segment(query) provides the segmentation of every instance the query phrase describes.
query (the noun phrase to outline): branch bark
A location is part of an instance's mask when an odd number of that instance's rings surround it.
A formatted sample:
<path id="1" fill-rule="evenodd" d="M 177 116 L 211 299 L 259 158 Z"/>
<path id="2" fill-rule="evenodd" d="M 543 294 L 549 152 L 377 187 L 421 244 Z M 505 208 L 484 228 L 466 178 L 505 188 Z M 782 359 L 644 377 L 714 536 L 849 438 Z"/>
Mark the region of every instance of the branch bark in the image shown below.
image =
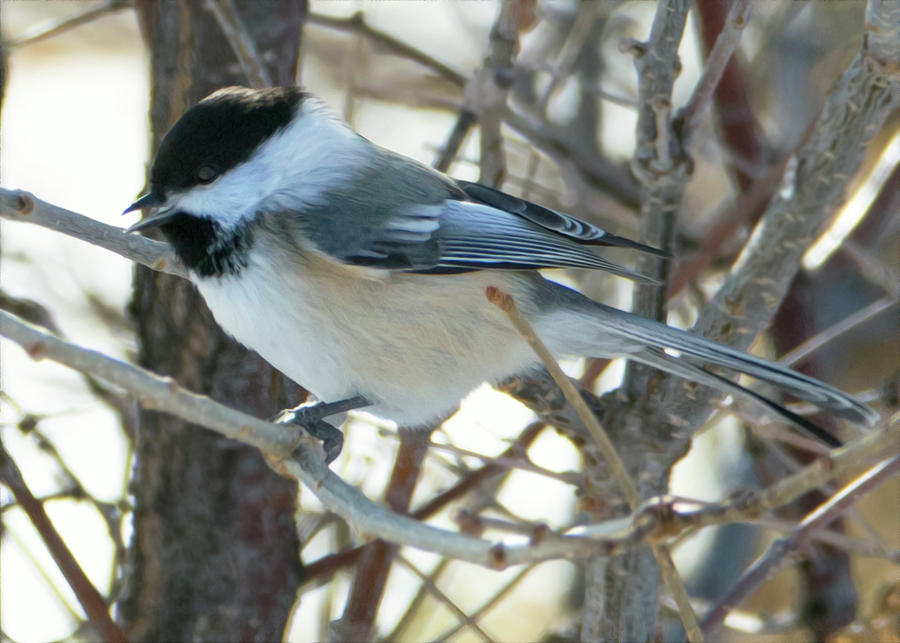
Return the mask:
<path id="1" fill-rule="evenodd" d="M 690 3 L 686 0 L 663 0 L 658 5 L 647 43 L 630 43 L 639 77 L 637 144 L 631 167 L 641 184 L 641 240 L 667 250 L 672 250 L 677 214 L 689 172 L 687 158 L 672 128 L 671 109 L 672 88 L 680 68 L 678 52 Z M 584 613 L 582 619 L 582 640 L 652 640 L 657 636 L 659 607 L 659 571 L 651 549 L 643 547 L 611 559 L 601 553 L 588 561 Z M 641 497 L 657 496 L 665 490 L 665 482 L 661 473 L 669 465 L 659 460 L 656 443 L 665 439 L 660 433 L 660 427 L 650 424 L 633 412 L 615 413 L 609 424 L 616 426 L 616 445 L 631 475 L 639 481 Z M 664 285 L 656 287 L 637 286 L 633 307 L 639 314 L 658 319 L 665 319 L 665 285 L 669 269 L 664 261 L 641 257 L 636 268 Z M 607 516 L 618 510 L 618 503 L 609 501 L 615 494 L 607 478 L 607 469 L 587 461 L 587 472 L 594 486 L 593 494 L 608 506 Z M 641 399 L 648 388 L 649 372 L 645 369 L 634 369 L 630 363 L 622 386 L 630 400 Z"/>

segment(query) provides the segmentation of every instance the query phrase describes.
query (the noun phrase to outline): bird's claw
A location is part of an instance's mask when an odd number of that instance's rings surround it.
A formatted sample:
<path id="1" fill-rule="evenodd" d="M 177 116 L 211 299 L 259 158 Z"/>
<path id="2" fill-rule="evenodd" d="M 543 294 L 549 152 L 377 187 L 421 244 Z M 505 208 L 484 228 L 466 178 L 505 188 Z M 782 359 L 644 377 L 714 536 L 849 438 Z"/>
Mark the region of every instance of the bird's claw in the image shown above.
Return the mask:
<path id="1" fill-rule="evenodd" d="M 368 405 L 367 401 L 361 397 L 350 398 L 350 399 L 327 403 L 322 402 L 304 405 L 282 411 L 271 420 L 275 423 L 286 424 L 296 424 L 304 428 L 309 435 L 321 440 L 326 457 L 326 464 L 333 462 L 341 452 L 343 445 L 344 437 L 342 432 L 322 419 L 332 415 Z"/>

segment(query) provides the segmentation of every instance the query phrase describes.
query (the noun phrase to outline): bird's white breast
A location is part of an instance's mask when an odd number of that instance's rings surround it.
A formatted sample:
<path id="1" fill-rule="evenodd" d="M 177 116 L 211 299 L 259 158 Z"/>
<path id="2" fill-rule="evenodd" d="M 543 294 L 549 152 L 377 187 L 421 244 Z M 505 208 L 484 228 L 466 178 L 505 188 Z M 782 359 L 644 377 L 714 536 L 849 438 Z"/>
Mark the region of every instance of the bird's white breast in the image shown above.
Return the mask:
<path id="1" fill-rule="evenodd" d="M 511 327 L 504 314 L 485 299 L 484 290 L 488 284 L 516 290 L 516 280 L 501 273 L 480 272 L 457 275 L 429 276 L 371 271 L 337 264 L 329 259 L 310 256 L 302 268 L 272 247 L 251 250 L 248 266 L 236 276 L 194 280 L 219 323 L 229 333 L 324 402 L 363 395 L 372 402 L 371 412 L 404 426 L 426 425 L 452 411 L 460 399 L 483 381 L 494 381 L 530 367 L 535 361 L 532 352 Z"/>

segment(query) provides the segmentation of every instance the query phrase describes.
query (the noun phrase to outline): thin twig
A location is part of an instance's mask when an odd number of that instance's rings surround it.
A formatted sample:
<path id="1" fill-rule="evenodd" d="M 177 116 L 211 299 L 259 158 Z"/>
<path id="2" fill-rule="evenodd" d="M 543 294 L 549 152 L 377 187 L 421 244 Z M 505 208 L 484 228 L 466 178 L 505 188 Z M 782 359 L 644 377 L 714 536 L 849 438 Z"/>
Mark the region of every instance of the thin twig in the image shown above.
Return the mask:
<path id="1" fill-rule="evenodd" d="M 451 503 L 461 498 L 485 481 L 509 471 L 496 462 L 490 462 L 480 468 L 468 473 L 451 487 L 440 493 L 411 513 L 411 517 L 417 520 L 425 520 L 431 517 Z M 362 551 L 362 546 L 333 554 L 330 554 L 305 566 L 305 582 L 325 582 L 339 569 L 355 563 Z M 516 440 L 499 458 L 515 459 L 517 453 L 528 448 L 546 426 L 541 423 L 533 423 L 526 428 Z"/>
<path id="2" fill-rule="evenodd" d="M 733 0 L 729 13 L 712 49 L 709 53 L 703 73 L 689 101 L 676 117 L 676 126 L 680 131 L 684 148 L 690 150 L 690 144 L 703 116 L 711 103 L 719 82 L 739 43 L 742 32 L 748 21 L 751 10 L 751 0 Z"/>
<path id="3" fill-rule="evenodd" d="M 787 366 L 791 366 L 804 359 L 841 335 L 866 322 L 877 315 L 897 305 L 898 299 L 894 297 L 884 297 L 875 301 L 808 339 L 779 359 L 779 363 Z"/>
<path id="4" fill-rule="evenodd" d="M 888 480 L 900 471 L 900 456 L 896 456 L 873 467 L 846 486 L 834 496 L 806 516 L 791 536 L 773 543 L 769 550 L 753 564 L 707 615 L 703 621 L 703 631 L 707 634 L 712 634 L 719 628 L 728 612 L 740 604 L 785 565 L 814 532 L 826 526 L 837 518 L 860 498 Z"/>
<path id="5" fill-rule="evenodd" d="M 372 639 L 377 612 L 382 599 L 389 572 L 397 551 L 395 545 L 379 540 L 367 545 L 362 553 L 341 619 L 332 625 L 332 631 L 336 633 L 339 640 Z M 386 490 L 385 496 L 388 506 L 399 515 L 407 513 L 414 489 L 419 478 L 429 442 L 429 431 L 402 430 L 394 466 Z"/>
<path id="6" fill-rule="evenodd" d="M 363 12 L 358 12 L 347 18 L 334 17 L 310 12 L 307 17 L 307 23 L 343 31 L 362 34 L 375 44 L 388 50 L 395 54 L 409 59 L 433 71 L 443 78 L 462 88 L 467 82 L 466 76 L 422 51 L 391 35 L 374 28 L 367 23 Z"/>
<path id="7" fill-rule="evenodd" d="M 528 343 L 541 360 L 544 366 L 550 373 L 570 404 L 575 408 L 579 418 L 589 430 L 605 458 L 610 469 L 610 473 L 617 481 L 629 504 L 633 509 L 641 503 L 640 495 L 636 485 L 629 475 L 624 464 L 607 434 L 572 383 L 562 370 L 556 360 L 533 330 L 528 322 L 520 313 L 511 295 L 504 292 L 497 287 L 489 286 L 486 290 L 487 299 L 506 313 L 515 328 Z"/>
<path id="8" fill-rule="evenodd" d="M 731 166 L 731 170 L 741 190 L 746 190 L 759 174 L 767 144 L 750 104 L 753 83 L 749 81 L 737 57 L 731 56 L 716 87 L 714 97 L 719 127 L 722 133 L 721 140 L 723 151 Z M 724 2 L 702 2 L 695 5 L 696 15 L 704 48 L 710 54 L 726 26 L 726 7 Z M 761 207 L 754 220 L 762 211 Z"/>
<path id="9" fill-rule="evenodd" d="M 485 613 L 491 609 L 520 583 L 535 567 L 527 567 L 519 572 L 502 587 L 486 602 L 471 614 L 470 619 L 474 620 L 479 618 Z M 455 634 L 462 628 L 462 624 L 458 624 L 440 635 L 433 639 L 436 643 L 440 643 L 447 640 Z"/>
<path id="10" fill-rule="evenodd" d="M 81 604 L 97 633 L 107 642 L 123 642 L 127 640 L 122 632 L 110 617 L 109 608 L 102 596 L 90 581 L 48 517 L 42 503 L 35 498 L 26 484 L 19 469 L 11 456 L 0 441 L 0 479 L 9 489 L 30 520 Z"/>
<path id="11" fill-rule="evenodd" d="M 52 37 L 81 26 L 96 19 L 117 11 L 133 7 L 133 0 L 104 0 L 104 1 L 65 18 L 44 23 L 28 31 L 18 38 L 6 41 L 5 45 L 11 49 L 20 48 Z"/>
<path id="12" fill-rule="evenodd" d="M 408 626 L 416 617 L 420 608 L 424 603 L 428 595 L 424 592 L 420 591 L 411 599 L 400 619 L 397 622 L 393 630 L 383 637 L 383 641 L 395 641 L 400 640 L 401 635 Z M 439 580 L 446 570 L 451 562 L 449 559 L 443 558 L 438 563 L 432 571 L 425 577 L 425 581 L 434 584 Z"/>
<path id="13" fill-rule="evenodd" d="M 518 310 L 512 297 L 498 288 L 489 285 L 486 291 L 486 298 L 505 312 L 516 329 L 529 344 L 541 360 L 545 368 L 549 371 L 571 405 L 575 408 L 578 415 L 590 432 L 606 461 L 612 477 L 616 479 L 632 510 L 637 508 L 641 500 L 638 488 L 628 473 L 622 460 L 608 436 L 577 390 L 559 366 L 555 359 Z M 686 590 L 675 568 L 667 548 L 661 545 L 653 545 L 652 549 L 665 583 L 679 607 L 681 617 L 689 638 L 694 643 L 701 642 L 703 638 Z"/>
<path id="14" fill-rule="evenodd" d="M 453 601 L 443 592 L 439 589 L 430 576 L 427 576 L 410 561 L 402 556 L 397 556 L 397 560 L 418 577 L 422 583 L 422 587 L 440 603 L 446 606 L 460 621 L 459 626 L 461 627 L 466 626 L 471 628 L 485 641 L 493 641 L 494 639 L 489 635 L 477 624 L 475 615 L 470 616 Z"/>
<path id="15" fill-rule="evenodd" d="M 491 457 L 481 453 L 463 448 L 450 444 L 431 442 L 429 445 L 432 450 L 444 451 L 462 456 L 469 456 L 493 463 L 507 470 L 516 470 L 525 471 L 570 485 L 579 486 L 584 477 L 573 471 L 557 472 L 535 464 L 520 452 L 512 457 L 499 456 Z"/>
<path id="16" fill-rule="evenodd" d="M 205 6 L 213 14 L 250 84 L 254 88 L 272 87 L 272 79 L 257 50 L 255 45 L 238 13 L 233 0 L 206 0 Z"/>

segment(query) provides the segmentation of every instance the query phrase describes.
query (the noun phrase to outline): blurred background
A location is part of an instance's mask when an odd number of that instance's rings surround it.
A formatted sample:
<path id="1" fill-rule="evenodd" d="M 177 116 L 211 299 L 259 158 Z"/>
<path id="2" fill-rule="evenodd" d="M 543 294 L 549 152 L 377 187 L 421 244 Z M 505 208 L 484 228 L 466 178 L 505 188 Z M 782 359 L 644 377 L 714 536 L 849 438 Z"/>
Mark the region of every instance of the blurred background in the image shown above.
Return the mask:
<path id="1" fill-rule="evenodd" d="M 135 222 L 119 213 L 141 192 L 150 155 L 150 62 L 134 9 L 128 2 L 0 2 L 7 68 L 0 134 L 0 182 L 118 227 Z M 740 206 L 740 196 L 761 183 L 803 141 L 829 90 L 859 48 L 865 4 L 852 1 L 756 3 L 738 49 L 736 75 L 726 77 L 695 141 L 694 166 L 678 221 L 675 273 L 668 323 L 689 328 L 739 251 L 762 207 Z M 625 39 L 646 40 L 657 5 L 651 2 L 587 2 L 547 0 L 530 4 L 509 89 L 510 114 L 500 130 L 505 161 L 503 189 L 633 237 L 638 233 L 640 189 L 628 168 L 635 146 L 637 75 Z M 300 50 L 299 79 L 372 141 L 470 181 L 481 177 L 482 135 L 465 124 L 467 80 L 486 64 L 498 2 L 379 2 L 310 0 Z M 32 362 L 19 349 L 4 343 L 2 349 L 1 441 L 93 584 L 111 604 L 128 590 L 127 549 L 131 543 L 137 415 L 130 400 L 52 362 Z M 887 414 L 897 407 L 896 371 L 900 352 L 896 321 L 900 139 L 896 114 L 869 148 L 834 224 L 810 252 L 768 335 L 757 342 L 756 352 L 775 358 L 820 335 L 823 345 L 795 366 L 861 397 Z M 504 470 L 429 516 L 431 523 L 456 530 L 460 509 L 488 520 L 488 536 L 509 538 L 508 531 L 491 532 L 489 520 L 563 528 L 578 523 L 579 450 L 551 428 L 534 430 L 523 456 L 506 452 L 536 417 L 513 398 L 485 386 L 466 399 L 460 411 L 435 432 L 410 504 L 416 509 L 492 462 Z M 562 640 L 577 636 L 584 580 L 580 567 L 564 560 L 496 572 L 403 547 L 390 570 L 376 622 L 376 635 L 392 640 Z M 47 322 L 72 341 L 122 359 L 137 360 L 134 319 L 127 311 L 132 294 L 133 264 L 108 252 L 34 226 L 3 223 L 0 250 L 3 308 Z M 808 613 L 816 566 L 782 571 L 728 621 L 723 640 L 835 637 L 850 621 L 868 622 L 897 607 L 900 485 L 895 480 L 862 500 L 839 531 L 847 544 L 839 553 L 813 554 L 826 561 L 838 596 L 818 597 L 834 617 L 819 631 Z M 5 641 L 95 640 L 77 600 L 7 487 L 0 485 L 0 628 Z M 336 565 L 330 555 L 354 546 L 358 538 L 302 488 L 297 519 L 304 568 L 284 637 L 296 641 L 327 639 L 329 622 L 341 616 L 354 578 L 352 566 Z M 746 421 L 761 422 L 752 408 L 742 414 L 718 413 L 672 474 L 672 493 L 713 502 L 740 488 L 768 485 L 786 470 L 744 431 Z M 704 529 L 677 543 L 675 560 L 699 604 L 716 599 L 780 531 L 755 525 Z M 345 451 L 332 468 L 374 500 L 383 497 L 398 446 L 397 429 L 362 414 L 347 422 Z M 676 109 L 691 97 L 728 2 L 689 13 L 673 100 Z M 552 274 L 611 306 L 630 306 L 630 284 L 599 273 Z M 623 367 L 616 362 L 585 380 L 597 395 L 617 386 Z M 41 35 L 86 10 L 97 13 L 74 28 Z M 594 366 L 581 360 L 563 364 L 570 376 L 581 377 Z M 858 316 L 839 334 L 835 326 L 852 315 Z"/>

